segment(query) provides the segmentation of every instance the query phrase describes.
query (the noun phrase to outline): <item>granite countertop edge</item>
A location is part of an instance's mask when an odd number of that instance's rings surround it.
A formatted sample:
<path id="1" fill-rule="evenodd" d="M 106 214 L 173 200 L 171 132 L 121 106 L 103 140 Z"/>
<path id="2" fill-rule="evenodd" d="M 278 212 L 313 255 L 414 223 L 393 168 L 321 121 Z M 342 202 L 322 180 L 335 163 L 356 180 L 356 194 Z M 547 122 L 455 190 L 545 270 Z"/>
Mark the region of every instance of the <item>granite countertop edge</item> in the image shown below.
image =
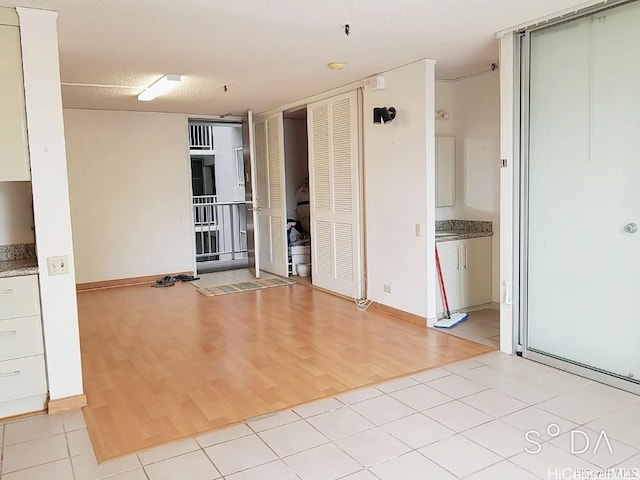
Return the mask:
<path id="1" fill-rule="evenodd" d="M 0 278 L 3 278 L 38 274 L 37 258 L 28 258 L 30 259 L 12 260 L 0 261 Z"/>
<path id="2" fill-rule="evenodd" d="M 445 242 L 459 240 L 476 238 L 487 237 L 493 236 L 493 232 L 456 232 L 455 234 L 441 237 L 436 237 L 436 243 Z"/>

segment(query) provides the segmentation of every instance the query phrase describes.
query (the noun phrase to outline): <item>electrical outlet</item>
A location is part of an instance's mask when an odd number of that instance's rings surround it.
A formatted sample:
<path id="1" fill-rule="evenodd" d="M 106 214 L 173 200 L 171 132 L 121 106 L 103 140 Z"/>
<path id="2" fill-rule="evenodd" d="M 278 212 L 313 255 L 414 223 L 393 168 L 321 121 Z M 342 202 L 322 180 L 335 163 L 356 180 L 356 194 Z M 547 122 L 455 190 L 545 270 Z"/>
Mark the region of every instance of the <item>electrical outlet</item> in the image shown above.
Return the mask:
<path id="1" fill-rule="evenodd" d="M 415 236 L 419 237 L 420 235 L 421 237 L 421 225 L 422 224 L 419 223 L 415 224 Z"/>
<path id="2" fill-rule="evenodd" d="M 47 258 L 48 272 L 49 275 L 54 275 L 69 274 L 69 269 L 68 262 L 69 264 L 69 259 L 67 255 L 61 256 L 55 256 Z"/>
<path id="3" fill-rule="evenodd" d="M 391 293 L 392 290 L 390 285 L 384 285 L 384 292 L 387 293 Z"/>

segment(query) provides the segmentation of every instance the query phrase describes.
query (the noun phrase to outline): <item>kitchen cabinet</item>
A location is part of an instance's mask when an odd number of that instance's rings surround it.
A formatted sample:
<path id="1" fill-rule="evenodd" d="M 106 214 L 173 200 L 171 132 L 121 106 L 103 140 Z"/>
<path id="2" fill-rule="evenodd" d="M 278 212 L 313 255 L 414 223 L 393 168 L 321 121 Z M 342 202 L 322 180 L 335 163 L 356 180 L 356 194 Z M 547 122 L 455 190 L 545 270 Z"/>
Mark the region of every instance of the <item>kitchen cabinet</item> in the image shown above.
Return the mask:
<path id="1" fill-rule="evenodd" d="M 38 279 L 37 275 L 29 275 L 4 278 L 0 278 L 0 418 L 22 414 L 45 409 L 48 395 L 39 300 Z"/>
<path id="2" fill-rule="evenodd" d="M 21 49 L 19 28 L 17 24 L 17 15 L 14 22 L 12 22 L 10 15 L 5 12 L 0 17 L 0 103 L 2 107 L 0 111 L 0 181 L 29 181 L 31 177 L 30 170 L 26 118 Z M 8 25 L 3 23 L 14 23 L 16 25 Z"/>
<path id="3" fill-rule="evenodd" d="M 490 303 L 492 294 L 491 282 L 492 252 L 491 237 L 481 237 L 469 239 L 441 242 L 437 244 L 450 310 L 454 311 L 465 308 Z M 440 288 L 437 293 L 437 311 L 439 316 L 445 311 Z"/>

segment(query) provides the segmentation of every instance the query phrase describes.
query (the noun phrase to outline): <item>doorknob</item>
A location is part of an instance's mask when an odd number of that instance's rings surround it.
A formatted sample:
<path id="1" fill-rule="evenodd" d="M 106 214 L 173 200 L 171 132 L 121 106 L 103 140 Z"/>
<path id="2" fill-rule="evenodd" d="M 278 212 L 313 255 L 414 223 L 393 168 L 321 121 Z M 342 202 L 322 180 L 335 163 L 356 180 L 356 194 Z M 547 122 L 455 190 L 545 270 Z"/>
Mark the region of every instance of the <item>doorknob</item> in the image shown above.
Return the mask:
<path id="1" fill-rule="evenodd" d="M 259 212 L 262 210 L 261 207 L 250 207 L 246 210 L 250 211 L 254 211 Z"/>
<path id="2" fill-rule="evenodd" d="M 636 233 L 638 230 L 638 225 L 635 223 L 629 223 L 624 227 L 624 231 L 631 234 Z"/>

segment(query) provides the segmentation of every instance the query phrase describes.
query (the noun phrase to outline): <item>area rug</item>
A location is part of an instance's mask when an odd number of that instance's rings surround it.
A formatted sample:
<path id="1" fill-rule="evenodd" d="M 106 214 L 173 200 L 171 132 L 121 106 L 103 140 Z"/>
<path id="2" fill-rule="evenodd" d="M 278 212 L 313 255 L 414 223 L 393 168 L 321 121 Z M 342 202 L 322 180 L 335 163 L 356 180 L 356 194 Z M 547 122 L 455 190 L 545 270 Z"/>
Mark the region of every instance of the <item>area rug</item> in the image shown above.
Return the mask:
<path id="1" fill-rule="evenodd" d="M 215 296 L 250 291 L 266 288 L 290 285 L 297 283 L 295 280 L 284 278 L 277 278 L 264 279 L 256 279 L 251 281 L 205 288 L 198 288 L 197 292 L 205 296 Z"/>

